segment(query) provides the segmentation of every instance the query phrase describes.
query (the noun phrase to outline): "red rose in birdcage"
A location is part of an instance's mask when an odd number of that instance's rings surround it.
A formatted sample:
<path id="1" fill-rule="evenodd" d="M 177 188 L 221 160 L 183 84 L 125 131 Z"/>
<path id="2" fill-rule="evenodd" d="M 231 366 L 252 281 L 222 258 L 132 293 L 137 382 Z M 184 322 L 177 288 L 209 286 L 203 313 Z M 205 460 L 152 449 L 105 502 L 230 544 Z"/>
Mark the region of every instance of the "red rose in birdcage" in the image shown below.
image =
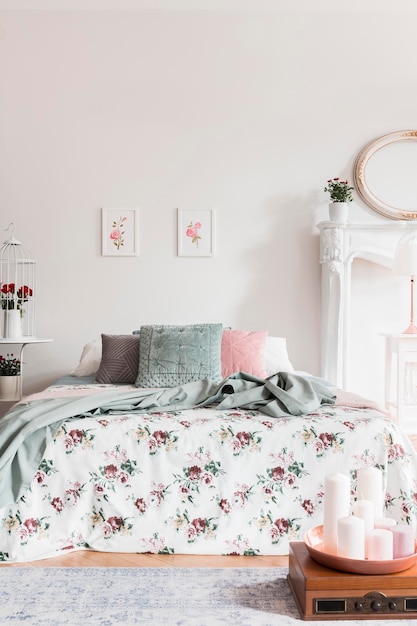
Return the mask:
<path id="1" fill-rule="evenodd" d="M 1 308 L 4 310 L 10 310 L 17 309 L 23 312 L 23 304 L 29 300 L 33 295 L 33 290 L 26 285 L 23 285 L 16 290 L 15 283 L 5 283 L 0 287 L 1 297 Z"/>

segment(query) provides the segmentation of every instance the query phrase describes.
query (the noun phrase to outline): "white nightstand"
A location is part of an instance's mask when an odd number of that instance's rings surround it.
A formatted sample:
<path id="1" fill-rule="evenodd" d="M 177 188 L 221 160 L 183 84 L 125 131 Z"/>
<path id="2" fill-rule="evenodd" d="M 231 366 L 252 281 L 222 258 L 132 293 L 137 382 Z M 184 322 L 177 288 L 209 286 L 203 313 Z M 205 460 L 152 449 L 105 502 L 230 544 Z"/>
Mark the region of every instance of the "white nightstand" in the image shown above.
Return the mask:
<path id="1" fill-rule="evenodd" d="M 11 338 L 0 338 L 0 351 L 3 346 L 11 345 L 12 346 L 18 346 L 18 354 L 16 354 L 11 350 L 6 351 L 10 354 L 13 353 L 15 357 L 21 361 L 21 369 L 18 384 L 16 387 L 16 395 L 12 398 L 2 398 L 0 395 L 0 402 L 7 402 L 20 400 L 22 398 L 23 382 L 23 351 L 25 346 L 27 345 L 51 342 L 52 339 L 39 338 L 27 336 L 29 337 Z"/>
<path id="2" fill-rule="evenodd" d="M 385 406 L 396 418 L 399 425 L 408 432 L 417 432 L 417 334 L 384 334 L 386 349 L 385 382 Z"/>

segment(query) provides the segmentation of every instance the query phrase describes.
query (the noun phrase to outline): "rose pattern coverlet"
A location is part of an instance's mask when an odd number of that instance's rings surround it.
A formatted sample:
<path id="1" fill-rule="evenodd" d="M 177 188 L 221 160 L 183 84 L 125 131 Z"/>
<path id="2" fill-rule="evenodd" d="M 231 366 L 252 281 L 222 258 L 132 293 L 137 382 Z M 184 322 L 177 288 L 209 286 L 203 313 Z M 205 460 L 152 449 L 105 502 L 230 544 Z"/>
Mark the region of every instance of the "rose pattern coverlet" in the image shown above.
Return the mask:
<path id="1" fill-rule="evenodd" d="M 73 550 L 88 549 L 100 551 L 232 555 L 288 555 L 289 542 L 302 540 L 307 530 L 322 523 L 324 479 L 327 475 L 341 471 L 351 478 L 353 503 L 355 496 L 356 470 L 367 465 L 382 469 L 386 489 L 386 514 L 405 524 L 411 522 L 417 511 L 417 457 L 407 436 L 386 416 L 375 410 L 341 405 L 323 406 L 310 415 L 275 419 L 253 410 L 217 410 L 216 406 L 155 413 L 76 417 L 64 421 L 49 442 L 29 487 L 17 502 L 0 509 L 0 562 L 22 562 L 51 557 Z M 90 393 L 91 389 L 74 386 L 59 389 L 64 395 Z"/>

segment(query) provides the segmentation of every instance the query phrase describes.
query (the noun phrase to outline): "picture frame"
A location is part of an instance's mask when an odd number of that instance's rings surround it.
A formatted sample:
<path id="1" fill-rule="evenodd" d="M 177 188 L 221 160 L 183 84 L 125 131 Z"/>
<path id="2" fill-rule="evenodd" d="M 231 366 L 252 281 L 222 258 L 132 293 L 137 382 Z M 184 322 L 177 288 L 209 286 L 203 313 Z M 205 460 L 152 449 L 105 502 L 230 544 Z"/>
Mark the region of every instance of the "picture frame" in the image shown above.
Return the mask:
<path id="1" fill-rule="evenodd" d="M 138 210 L 130 208 L 126 209 L 102 208 L 102 256 L 124 257 L 129 256 L 138 256 L 139 252 L 138 245 Z"/>
<path id="2" fill-rule="evenodd" d="M 215 214 L 215 209 L 193 209 L 189 210 L 177 209 L 177 214 L 178 256 L 197 257 L 208 257 L 214 255 Z"/>

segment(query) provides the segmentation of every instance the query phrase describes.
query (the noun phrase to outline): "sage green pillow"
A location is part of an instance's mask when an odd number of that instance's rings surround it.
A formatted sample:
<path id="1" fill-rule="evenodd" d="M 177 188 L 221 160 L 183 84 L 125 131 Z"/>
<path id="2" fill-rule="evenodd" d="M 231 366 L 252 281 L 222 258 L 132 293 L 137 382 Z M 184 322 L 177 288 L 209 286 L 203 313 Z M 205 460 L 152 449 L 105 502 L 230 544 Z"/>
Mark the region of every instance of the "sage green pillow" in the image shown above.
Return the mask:
<path id="1" fill-rule="evenodd" d="M 140 328 L 140 342 L 138 375 L 135 383 L 135 387 L 175 387 L 189 382 L 208 378 L 218 383 L 222 380 L 221 369 L 221 354 L 222 324 L 197 324 L 195 325 L 145 325 Z"/>

